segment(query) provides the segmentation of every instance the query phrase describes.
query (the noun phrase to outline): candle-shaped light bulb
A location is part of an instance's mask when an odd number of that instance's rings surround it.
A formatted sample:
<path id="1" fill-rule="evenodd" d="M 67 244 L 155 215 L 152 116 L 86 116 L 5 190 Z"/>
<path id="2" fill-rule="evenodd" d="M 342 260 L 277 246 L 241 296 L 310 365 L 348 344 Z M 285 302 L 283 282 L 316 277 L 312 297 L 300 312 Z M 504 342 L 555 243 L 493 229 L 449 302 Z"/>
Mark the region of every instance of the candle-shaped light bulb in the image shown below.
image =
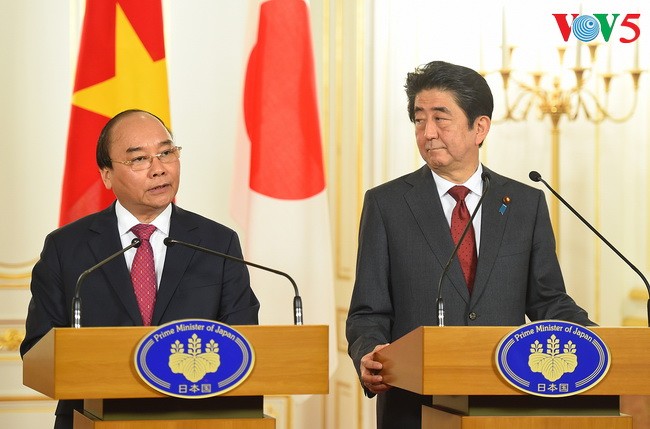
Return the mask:
<path id="1" fill-rule="evenodd" d="M 611 74 L 612 70 L 612 45 L 610 44 L 608 45 L 607 56 L 607 70 L 606 70 L 608 74 Z"/>
<path id="2" fill-rule="evenodd" d="M 502 68 L 506 69 L 509 65 L 509 48 L 507 44 L 507 35 L 506 26 L 507 28 L 505 5 L 502 9 Z"/>

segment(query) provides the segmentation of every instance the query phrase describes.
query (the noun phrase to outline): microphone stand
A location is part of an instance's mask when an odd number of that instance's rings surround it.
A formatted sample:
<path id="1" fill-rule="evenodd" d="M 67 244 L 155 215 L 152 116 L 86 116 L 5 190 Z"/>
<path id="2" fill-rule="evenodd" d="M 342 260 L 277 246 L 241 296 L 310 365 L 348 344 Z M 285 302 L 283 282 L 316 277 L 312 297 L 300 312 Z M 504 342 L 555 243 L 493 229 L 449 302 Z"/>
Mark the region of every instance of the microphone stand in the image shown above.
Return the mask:
<path id="1" fill-rule="evenodd" d="M 554 195 L 595 234 L 641 278 L 645 285 L 649 293 L 649 298 L 647 304 L 648 326 L 650 326 L 650 284 L 646 278 L 638 268 L 634 265 L 619 251 L 582 216 L 561 196 L 542 178 L 541 174 L 536 171 L 531 171 L 529 174 L 529 178 L 533 181 L 543 183 L 550 192 Z"/>
<path id="2" fill-rule="evenodd" d="M 448 271 L 452 261 L 456 255 L 460 247 L 460 246 L 469 230 L 478 211 L 482 204 L 484 198 L 489 190 L 490 180 L 491 179 L 489 173 L 484 172 L 481 176 L 484 186 L 483 192 L 478 202 L 457 243 L 451 255 L 443 269 L 443 271 L 440 277 L 438 285 L 438 295 L 436 300 L 438 320 L 438 326 L 444 326 L 444 303 L 442 297 L 442 283 Z"/>
<path id="3" fill-rule="evenodd" d="M 227 254 L 219 252 L 193 244 L 177 240 L 168 237 L 164 239 L 164 244 L 169 247 L 177 244 L 196 250 L 238 262 L 280 275 L 288 279 L 291 283 L 293 287 L 295 295 L 293 302 L 294 316 L 294 325 L 302 325 L 303 323 L 302 300 L 299 294 L 297 285 L 293 278 L 286 273 L 281 271 L 264 266 Z"/>
<path id="4" fill-rule="evenodd" d="M 85 279 L 91 272 L 107 263 L 131 249 L 139 247 L 142 241 L 138 238 L 134 238 L 129 246 L 113 254 L 107 258 L 101 261 L 92 267 L 81 273 L 76 283 L 75 292 L 72 303 L 72 321 L 73 319 L 72 328 L 81 328 L 81 309 L 80 286 Z"/>

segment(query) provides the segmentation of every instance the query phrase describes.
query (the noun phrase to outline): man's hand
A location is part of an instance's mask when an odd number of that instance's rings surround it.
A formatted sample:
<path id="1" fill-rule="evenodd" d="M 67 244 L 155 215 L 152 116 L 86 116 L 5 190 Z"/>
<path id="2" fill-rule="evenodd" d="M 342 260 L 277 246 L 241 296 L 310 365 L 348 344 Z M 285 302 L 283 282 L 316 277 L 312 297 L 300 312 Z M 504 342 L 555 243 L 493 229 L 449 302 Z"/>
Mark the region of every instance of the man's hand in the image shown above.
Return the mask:
<path id="1" fill-rule="evenodd" d="M 387 391 L 392 387 L 383 383 L 383 377 L 378 374 L 383 367 L 381 363 L 375 360 L 375 353 L 389 345 L 387 344 L 382 344 L 375 347 L 373 351 L 365 355 L 361 360 L 360 367 L 361 381 L 367 390 L 375 394 Z"/>

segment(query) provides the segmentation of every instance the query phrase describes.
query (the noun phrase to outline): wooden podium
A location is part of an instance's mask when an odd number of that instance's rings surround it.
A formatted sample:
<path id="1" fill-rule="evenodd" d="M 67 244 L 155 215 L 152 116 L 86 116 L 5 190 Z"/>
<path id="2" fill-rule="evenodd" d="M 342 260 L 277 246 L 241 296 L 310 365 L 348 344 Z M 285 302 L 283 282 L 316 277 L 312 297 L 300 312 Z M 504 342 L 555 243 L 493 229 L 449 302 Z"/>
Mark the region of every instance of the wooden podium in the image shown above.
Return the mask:
<path id="1" fill-rule="evenodd" d="M 564 429 L 588 428 L 593 429 L 632 429 L 632 417 L 620 414 L 619 395 L 650 395 L 650 327 L 590 327 L 606 343 L 611 355 L 611 364 L 607 375 L 593 388 L 579 395 L 560 398 L 551 398 L 529 395 L 514 388 L 501 377 L 495 364 L 495 355 L 498 344 L 515 327 L 420 327 L 378 352 L 378 359 L 384 366 L 382 373 L 387 384 L 420 394 L 433 396 L 432 407 L 423 407 L 423 428 L 450 429 L 487 429 L 491 428 Z"/>
<path id="2" fill-rule="evenodd" d="M 136 347 L 142 338 L 157 327 L 54 328 L 45 336 L 23 357 L 23 384 L 54 399 L 84 399 L 84 413 L 75 413 L 73 426 L 77 429 L 208 429 L 274 429 L 276 420 L 263 414 L 263 395 L 328 394 L 328 326 L 305 326 L 236 326 L 237 330 L 251 343 L 255 354 L 254 368 L 248 378 L 235 388 L 219 396 L 202 399 L 189 399 L 170 397 L 151 388 L 137 374 L 133 361 Z"/>

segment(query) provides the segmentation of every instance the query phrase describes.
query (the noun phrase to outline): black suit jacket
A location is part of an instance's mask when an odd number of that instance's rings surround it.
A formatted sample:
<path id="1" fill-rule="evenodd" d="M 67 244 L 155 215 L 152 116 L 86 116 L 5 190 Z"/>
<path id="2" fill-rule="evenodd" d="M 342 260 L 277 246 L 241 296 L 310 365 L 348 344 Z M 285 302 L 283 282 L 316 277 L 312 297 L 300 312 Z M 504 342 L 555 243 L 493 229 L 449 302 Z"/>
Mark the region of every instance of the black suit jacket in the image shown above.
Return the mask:
<path id="1" fill-rule="evenodd" d="M 391 343 L 419 326 L 437 326 L 436 300 L 442 269 L 453 251 L 454 245 L 431 171 L 425 164 L 421 169 L 372 189 L 366 193 L 361 220 L 356 278 L 347 323 L 347 335 L 350 355 L 358 372 L 361 358 L 379 344 Z M 586 312 L 567 295 L 555 250 L 555 241 L 543 192 L 485 169 L 491 176 L 491 186 L 483 202 L 480 247 L 474 289 L 470 297 L 457 257 L 453 262 L 441 288 L 445 309 L 445 324 L 466 326 L 489 325 L 522 325 L 526 320 L 560 319 L 591 326 Z M 378 397 L 378 427 L 419 428 L 420 404 L 427 399 L 394 388 Z M 499 210 L 506 195 L 511 199 L 503 215 Z"/>
<path id="2" fill-rule="evenodd" d="M 47 236 L 41 255 L 32 272 L 31 290 L 32 294 L 26 322 L 26 336 L 21 346 L 21 354 L 25 353 L 52 328 L 71 326 L 71 305 L 78 277 L 81 273 L 122 248 L 118 230 L 114 204 L 108 208 L 58 229 Z M 177 245 L 167 248 L 164 266 L 154 309 L 152 325 L 158 325 L 184 318 L 201 318 L 219 321 L 233 325 L 258 323 L 259 303 L 250 286 L 248 271 L 245 265 Z M 142 321 L 124 256 L 115 259 L 88 275 L 80 289 L 82 305 L 81 326 L 142 326 Z M 242 258 L 242 253 L 237 234 L 229 228 L 194 213 L 186 211 L 174 205 L 171 214 L 170 237 Z M 56 414 L 71 412 L 70 404 L 61 403 Z"/>

